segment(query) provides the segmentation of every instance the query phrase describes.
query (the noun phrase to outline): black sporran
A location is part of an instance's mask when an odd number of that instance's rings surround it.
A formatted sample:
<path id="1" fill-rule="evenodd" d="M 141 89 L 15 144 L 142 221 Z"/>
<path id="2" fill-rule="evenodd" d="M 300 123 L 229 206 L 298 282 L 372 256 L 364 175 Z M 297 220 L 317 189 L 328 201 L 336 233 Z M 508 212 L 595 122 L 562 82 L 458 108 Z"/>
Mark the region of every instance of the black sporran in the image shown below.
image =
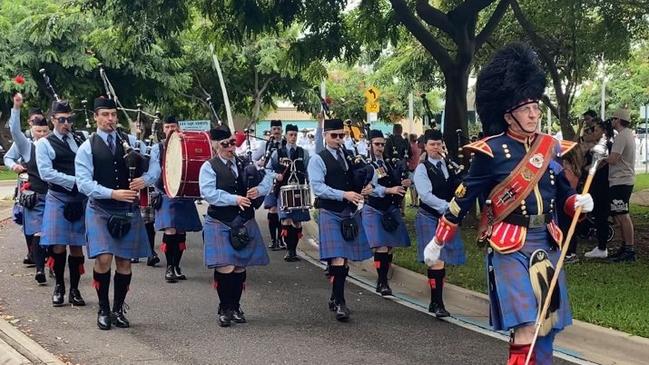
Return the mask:
<path id="1" fill-rule="evenodd" d="M 246 228 L 245 223 L 248 219 L 238 214 L 233 221 L 226 225 L 230 228 L 230 242 L 232 246 L 235 250 L 241 250 L 245 248 L 250 242 L 251 238 L 248 233 L 247 226 Z"/>
<path id="2" fill-rule="evenodd" d="M 23 192 L 22 193 L 19 198 L 19 204 L 25 208 L 28 209 L 32 209 L 36 206 L 38 198 L 38 194 L 32 191 L 27 190 Z"/>
<path id="3" fill-rule="evenodd" d="M 399 223 L 392 213 L 389 211 L 384 211 L 381 218 L 381 223 L 386 232 L 393 232 L 398 228 L 399 224 Z"/>
<path id="4" fill-rule="evenodd" d="M 358 223 L 353 217 L 349 217 L 351 218 L 346 218 L 342 220 L 340 224 L 341 226 L 341 231 L 343 238 L 347 241 L 354 241 L 358 235 L 359 231 Z"/>
<path id="5" fill-rule="evenodd" d="M 162 202 L 162 194 L 161 194 L 158 192 L 152 192 L 151 195 L 150 200 L 151 198 L 151 205 L 155 210 L 159 210 L 161 208 Z"/>
<path id="6" fill-rule="evenodd" d="M 84 214 L 84 202 L 67 202 L 64 206 L 64 210 L 63 214 L 65 219 L 72 223 L 78 221 Z"/>
<path id="7" fill-rule="evenodd" d="M 131 220 L 128 216 L 124 215 L 111 215 L 107 223 L 107 227 L 108 231 L 113 238 L 119 239 L 127 235 L 131 228 Z"/>

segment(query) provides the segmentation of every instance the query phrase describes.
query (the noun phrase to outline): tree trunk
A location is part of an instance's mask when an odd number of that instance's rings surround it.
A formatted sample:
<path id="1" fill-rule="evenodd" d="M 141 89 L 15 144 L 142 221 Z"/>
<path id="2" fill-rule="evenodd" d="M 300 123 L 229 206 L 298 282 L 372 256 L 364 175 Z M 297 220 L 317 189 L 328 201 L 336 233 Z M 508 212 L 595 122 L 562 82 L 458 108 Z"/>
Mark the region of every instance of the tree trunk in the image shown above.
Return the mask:
<path id="1" fill-rule="evenodd" d="M 456 159 L 458 154 L 458 149 L 462 144 L 458 145 L 458 135 L 457 130 L 462 130 L 462 136 L 468 136 L 467 113 L 467 95 L 469 72 L 469 66 L 463 68 L 459 67 L 444 73 L 446 89 L 445 98 L 444 131 L 443 132 L 445 142 L 450 156 Z"/>
<path id="2" fill-rule="evenodd" d="M 570 108 L 568 99 L 568 95 L 561 95 L 557 94 L 557 103 L 559 114 L 559 120 L 563 139 L 568 140 L 574 141 L 576 136 L 574 129 L 572 126 L 570 117 L 569 112 Z M 555 94 L 557 91 L 555 88 Z"/>

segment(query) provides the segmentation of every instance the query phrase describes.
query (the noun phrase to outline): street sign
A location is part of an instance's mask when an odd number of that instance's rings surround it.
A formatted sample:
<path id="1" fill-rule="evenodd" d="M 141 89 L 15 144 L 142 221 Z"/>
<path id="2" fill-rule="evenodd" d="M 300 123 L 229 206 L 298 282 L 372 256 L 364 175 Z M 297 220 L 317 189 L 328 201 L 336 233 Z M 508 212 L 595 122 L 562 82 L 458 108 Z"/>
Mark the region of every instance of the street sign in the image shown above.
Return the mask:
<path id="1" fill-rule="evenodd" d="M 179 125 L 183 131 L 209 131 L 211 127 L 211 124 L 209 120 L 189 120 L 185 121 L 179 121 Z"/>
<path id="2" fill-rule="evenodd" d="M 378 102 L 374 101 L 375 102 L 368 101 L 365 105 L 365 109 L 366 113 L 378 113 L 380 109 L 380 105 Z"/>
<path id="3" fill-rule="evenodd" d="M 364 94 L 366 98 L 368 103 L 375 102 L 377 101 L 380 95 L 380 94 L 379 90 L 375 87 L 371 87 L 367 89 Z"/>

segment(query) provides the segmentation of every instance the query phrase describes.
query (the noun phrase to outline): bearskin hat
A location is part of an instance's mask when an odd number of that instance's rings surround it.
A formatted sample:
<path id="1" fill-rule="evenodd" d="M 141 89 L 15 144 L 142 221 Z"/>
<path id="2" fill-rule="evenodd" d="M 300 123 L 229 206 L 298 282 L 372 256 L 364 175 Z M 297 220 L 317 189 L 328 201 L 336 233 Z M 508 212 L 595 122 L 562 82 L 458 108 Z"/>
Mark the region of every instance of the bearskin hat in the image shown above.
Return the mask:
<path id="1" fill-rule="evenodd" d="M 476 108 L 486 134 L 491 135 L 501 133 L 507 130 L 508 126 L 503 115 L 527 100 L 539 100 L 543 95 L 546 85 L 546 75 L 535 52 L 527 45 L 520 43 L 512 43 L 497 51 L 489 63 L 481 69 L 477 79 L 476 88 Z"/>

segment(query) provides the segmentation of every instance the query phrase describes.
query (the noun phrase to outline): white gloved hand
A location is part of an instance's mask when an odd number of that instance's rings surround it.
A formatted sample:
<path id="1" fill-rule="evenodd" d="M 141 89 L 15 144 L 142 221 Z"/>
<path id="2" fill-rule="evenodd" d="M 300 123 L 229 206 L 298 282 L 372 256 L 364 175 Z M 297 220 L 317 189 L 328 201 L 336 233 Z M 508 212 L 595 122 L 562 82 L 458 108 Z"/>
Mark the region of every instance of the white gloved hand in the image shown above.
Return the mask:
<path id="1" fill-rule="evenodd" d="M 434 265 L 438 263 L 441 252 L 443 245 L 438 244 L 434 237 L 426 246 L 423 253 L 424 255 L 424 261 L 429 267 Z"/>
<path id="2" fill-rule="evenodd" d="M 591 195 L 589 194 L 580 194 L 576 196 L 576 197 L 574 206 L 575 210 L 579 207 L 583 208 L 582 209 L 582 213 L 588 213 L 593 211 L 594 207 L 594 202 Z"/>

